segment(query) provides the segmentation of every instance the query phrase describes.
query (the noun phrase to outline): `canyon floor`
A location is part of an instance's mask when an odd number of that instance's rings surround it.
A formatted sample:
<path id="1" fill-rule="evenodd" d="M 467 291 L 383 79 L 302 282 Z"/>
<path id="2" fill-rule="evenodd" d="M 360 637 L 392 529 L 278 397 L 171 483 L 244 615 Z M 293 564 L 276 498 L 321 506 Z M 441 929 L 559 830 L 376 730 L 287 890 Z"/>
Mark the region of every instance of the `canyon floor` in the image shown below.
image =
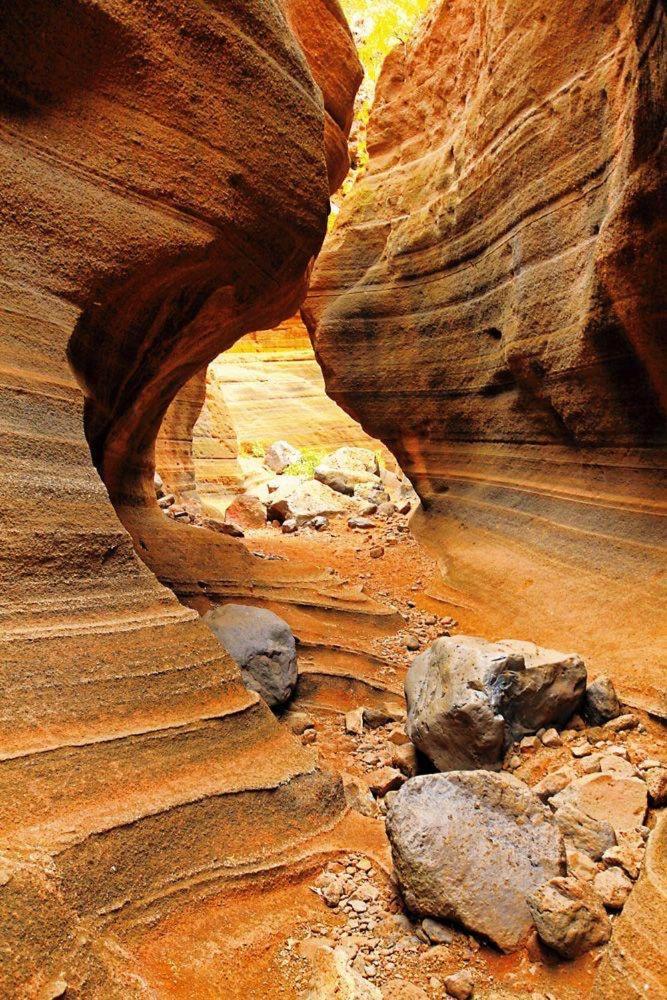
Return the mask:
<path id="1" fill-rule="evenodd" d="M 152 927 L 143 923 L 129 929 L 124 944 L 130 964 L 139 969 L 146 985 L 165 997 L 383 997 L 410 1000 L 447 997 L 446 978 L 464 969 L 472 973 L 476 997 L 568 1000 L 589 995 L 603 948 L 571 961 L 562 961 L 533 941 L 528 948 L 507 956 L 453 925 L 439 932 L 443 942 L 430 942 L 419 920 L 406 914 L 392 876 L 392 862 L 383 819 L 383 793 L 396 785 L 396 754 L 401 748 L 401 720 L 354 733 L 346 732 L 346 714 L 360 707 L 404 709 L 402 681 L 412 658 L 440 635 L 471 632 L 475 611 L 444 585 L 436 560 L 418 544 L 408 527 L 409 517 L 396 514 L 367 530 L 351 530 L 344 515 L 332 519 L 322 532 L 303 527 L 296 534 L 283 534 L 276 526 L 246 531 L 243 543 L 258 558 L 303 568 L 305 575 L 324 570 L 354 591 L 359 587 L 374 600 L 375 613 L 261 602 L 288 620 L 298 640 L 299 682 L 295 697 L 280 719 L 316 756 L 321 767 L 342 774 L 359 789 L 375 788 L 375 802 L 367 791 L 363 808 L 377 815 L 365 816 L 354 810 L 327 834 L 303 843 L 302 854 L 269 872 L 246 874 L 224 895 L 205 898 Z M 577 776 L 596 752 L 617 754 L 631 767 L 648 758 L 667 760 L 664 728 L 643 713 L 635 713 L 634 728 L 601 736 L 599 731 L 568 729 L 559 746 L 545 747 L 538 738 L 509 750 L 504 766 L 531 785 L 563 766 Z"/>

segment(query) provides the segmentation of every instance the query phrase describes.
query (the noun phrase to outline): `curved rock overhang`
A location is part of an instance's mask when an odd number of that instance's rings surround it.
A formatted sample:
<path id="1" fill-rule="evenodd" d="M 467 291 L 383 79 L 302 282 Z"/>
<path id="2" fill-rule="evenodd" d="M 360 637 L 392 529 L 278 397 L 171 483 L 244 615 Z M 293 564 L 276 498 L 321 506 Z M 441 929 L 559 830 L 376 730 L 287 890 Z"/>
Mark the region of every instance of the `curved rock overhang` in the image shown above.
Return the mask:
<path id="1" fill-rule="evenodd" d="M 418 35 L 386 59 L 369 128 L 370 169 L 343 206 L 337 227 L 317 262 L 305 312 L 331 397 L 390 447 L 422 496 L 423 510 L 412 524 L 425 542 L 435 547 L 467 628 L 492 636 L 518 635 L 561 648 L 564 642 L 584 655 L 591 671 L 612 674 L 626 700 L 665 715 L 664 578 L 665 306 L 665 200 L 664 166 L 665 18 L 663 5 L 647 0 L 586 3 L 458 0 L 435 4 Z"/>
<path id="2" fill-rule="evenodd" d="M 298 307 L 327 226 L 329 181 L 342 170 L 339 135 L 337 164 L 326 163 L 324 101 L 277 0 L 231 0 L 191 4 L 182 0 L 61 0 L 24 0 L 5 9 L 0 41 L 3 300 L 0 364 L 2 578 L 0 751 L 1 977 L 3 995 L 43 995 L 65 970 L 69 991 L 113 996 L 116 958 L 101 945 L 101 931 L 208 885 L 209 892 L 237 867 L 260 868 L 337 821 L 344 807 L 339 784 L 317 769 L 314 756 L 278 727 L 267 707 L 241 685 L 238 670 L 194 613 L 181 605 L 140 561 L 117 513 L 134 534 L 138 552 L 150 536 L 154 566 L 172 577 L 187 576 L 188 545 L 177 529 L 160 537 L 153 485 L 153 443 L 164 412 L 181 385 L 244 331 L 275 325 Z M 336 2 L 310 4 L 310 18 L 337 26 L 330 57 L 354 66 L 352 42 L 342 29 Z M 228 555 L 252 587 L 250 557 L 213 544 L 209 568 Z M 239 828 L 253 832 L 239 846 Z"/>

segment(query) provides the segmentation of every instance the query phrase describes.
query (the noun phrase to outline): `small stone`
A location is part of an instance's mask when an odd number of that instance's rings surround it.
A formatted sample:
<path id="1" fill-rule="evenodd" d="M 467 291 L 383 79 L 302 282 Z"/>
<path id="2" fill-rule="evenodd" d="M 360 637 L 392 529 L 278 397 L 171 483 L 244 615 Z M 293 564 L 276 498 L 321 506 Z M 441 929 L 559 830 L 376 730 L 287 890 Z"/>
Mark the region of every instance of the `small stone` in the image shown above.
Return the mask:
<path id="1" fill-rule="evenodd" d="M 322 530 L 327 527 L 329 522 L 327 517 L 323 515 L 318 515 L 313 518 L 308 522 L 308 526 L 318 531 Z"/>
<path id="2" fill-rule="evenodd" d="M 365 517 L 350 517 L 347 522 L 348 526 L 353 529 L 368 530 L 375 527 L 375 522 Z"/>
<path id="3" fill-rule="evenodd" d="M 403 728 L 399 728 L 391 731 L 388 736 L 388 741 L 393 744 L 398 746 L 407 744 L 411 742 L 407 734 Z"/>
<path id="4" fill-rule="evenodd" d="M 358 914 L 365 913 L 368 908 L 368 904 L 360 899 L 350 899 L 350 905 L 353 911 Z"/>
<path id="5" fill-rule="evenodd" d="M 649 770 L 655 768 L 660 768 L 665 766 L 662 762 L 657 759 L 653 758 L 646 758 L 637 765 L 639 770 L 642 771 Z"/>
<path id="6" fill-rule="evenodd" d="M 245 493 L 235 498 L 225 512 L 225 522 L 230 522 L 239 526 L 243 529 L 261 529 L 266 525 L 267 515 L 266 507 L 259 498 L 253 494 Z"/>
<path id="7" fill-rule="evenodd" d="M 600 762 L 601 758 L 600 754 L 596 753 L 585 757 L 580 760 L 580 771 L 584 774 L 592 774 L 600 771 Z"/>
<path id="8" fill-rule="evenodd" d="M 553 748 L 562 746 L 563 742 L 558 731 L 554 728 L 548 728 L 541 736 L 541 741 L 545 747 Z"/>
<path id="9" fill-rule="evenodd" d="M 231 522 L 223 522 L 213 518 L 204 517 L 201 525 L 209 530 L 215 531 L 221 534 L 233 537 L 244 537 L 244 533 L 241 527 Z M 170 512 L 176 508 L 171 507 Z"/>
<path id="10" fill-rule="evenodd" d="M 369 517 L 377 513 L 378 509 L 378 505 L 372 502 L 365 505 L 360 512 L 363 517 Z"/>
<path id="11" fill-rule="evenodd" d="M 649 769 L 643 772 L 643 777 L 646 783 L 651 804 L 655 807 L 662 807 L 667 805 L 667 769 L 659 767 Z"/>
<path id="12" fill-rule="evenodd" d="M 527 902 L 539 936 L 542 942 L 566 958 L 574 958 L 608 941 L 611 935 L 611 924 L 599 898 L 587 884 L 571 877 L 555 877 L 542 885 L 537 891 L 528 896 Z"/>
<path id="13" fill-rule="evenodd" d="M 372 818 L 375 818 L 379 816 L 378 804 L 370 791 L 367 784 L 355 775 L 344 773 L 342 776 L 346 802 L 349 807 L 362 815 Z"/>
<path id="14" fill-rule="evenodd" d="M 604 773 L 620 774 L 628 777 L 632 777 L 636 776 L 636 770 L 632 764 L 627 760 L 615 754 L 603 754 L 600 759 L 600 770 Z"/>
<path id="15" fill-rule="evenodd" d="M 308 729 L 303 733 L 302 738 L 302 745 L 308 745 L 312 744 L 317 741 L 317 733 L 315 729 Z"/>
<path id="16" fill-rule="evenodd" d="M 345 732 L 352 735 L 362 735 L 364 728 L 364 711 L 363 706 L 349 711 L 345 715 Z"/>
<path id="17" fill-rule="evenodd" d="M 411 777 L 417 774 L 418 768 L 418 761 L 416 749 L 410 742 L 397 747 L 393 753 L 391 761 L 392 765 L 397 768 L 407 777 Z"/>
<path id="18" fill-rule="evenodd" d="M 584 776 L 573 781 L 566 789 L 553 799 L 553 804 L 557 809 L 567 803 L 599 822 L 608 822 L 616 832 L 633 829 L 642 824 L 646 813 L 647 803 L 646 785 L 639 778 L 622 776 L 610 773 L 598 773 Z"/>
<path id="19" fill-rule="evenodd" d="M 469 1000 L 474 994 L 474 979 L 471 972 L 467 969 L 463 969 L 458 972 L 449 976 L 445 980 L 445 987 L 447 994 L 455 998 L 455 1000 Z"/>
<path id="20" fill-rule="evenodd" d="M 508 767 L 512 770 L 518 769 L 521 765 L 521 759 L 518 755 L 514 754 L 509 758 Z"/>
<path id="21" fill-rule="evenodd" d="M 530 752 L 536 749 L 540 743 L 536 736 L 526 736 L 520 740 L 519 747 L 522 753 Z"/>
<path id="22" fill-rule="evenodd" d="M 570 784 L 572 776 L 563 771 L 556 771 L 545 776 L 533 786 L 533 790 L 543 802 L 547 801 Z M 517 758 L 518 763 L 520 763 L 519 759 Z"/>
<path id="23" fill-rule="evenodd" d="M 607 850 L 615 846 L 615 837 L 614 830 L 608 822 L 598 820 L 589 816 L 571 803 L 566 802 L 557 808 L 554 814 L 554 819 L 561 830 L 566 840 L 573 846 L 589 855 L 595 860 L 599 860 Z M 552 808 L 556 797 L 555 795 L 551 802 Z"/>
<path id="24" fill-rule="evenodd" d="M 455 938 L 453 931 L 440 922 L 431 918 L 425 918 L 421 924 L 423 930 L 430 943 L 434 945 L 447 945 L 452 943 Z"/>
<path id="25" fill-rule="evenodd" d="M 284 718 L 292 732 L 296 735 L 302 735 L 308 729 L 313 728 L 314 724 L 312 720 L 306 713 L 300 712 L 289 712 Z"/>
<path id="26" fill-rule="evenodd" d="M 592 753 L 592 746 L 587 742 L 572 746 L 570 749 L 573 756 L 578 759 L 582 758 Z"/>
<path id="27" fill-rule="evenodd" d="M 404 775 L 396 769 L 391 767 L 383 767 L 370 772 L 365 775 L 364 779 L 373 794 L 377 797 L 383 797 L 388 792 L 399 788 L 405 780 Z"/>
<path id="28" fill-rule="evenodd" d="M 639 721 L 637 717 L 631 714 L 624 714 L 605 723 L 603 729 L 608 732 L 610 731 L 615 733 L 637 728 Z"/>
<path id="29" fill-rule="evenodd" d="M 420 649 L 421 643 L 418 637 L 410 634 L 405 637 L 405 646 L 407 650 L 412 651 L 416 651 Z"/>
<path id="30" fill-rule="evenodd" d="M 617 867 L 612 867 L 596 874 L 593 881 L 593 888 L 602 900 L 606 908 L 613 911 L 617 911 L 622 909 L 633 887 L 632 881 Z"/>
<path id="31" fill-rule="evenodd" d="M 268 448 L 264 456 L 264 465 L 280 476 L 288 466 L 300 460 L 302 456 L 301 452 L 285 441 L 277 441 Z"/>
<path id="32" fill-rule="evenodd" d="M 598 868 L 596 864 L 589 855 L 577 849 L 566 843 L 566 852 L 568 873 L 584 881 L 592 881 L 598 872 Z"/>
<path id="33" fill-rule="evenodd" d="M 384 726 L 393 721 L 393 715 L 387 710 L 375 707 L 365 707 L 362 709 L 363 717 L 363 722 L 366 727 L 370 729 L 376 729 Z"/>
<path id="34" fill-rule="evenodd" d="M 618 717 L 621 712 L 621 707 L 611 680 L 605 676 L 600 676 L 587 687 L 584 697 L 583 708 L 587 719 L 594 725 L 598 725 Z"/>
<path id="35" fill-rule="evenodd" d="M 622 832 L 618 833 L 618 844 L 610 847 L 602 854 L 602 859 L 608 867 L 621 867 L 631 879 L 636 880 L 639 876 L 645 853 L 645 842 L 640 830 Z"/>
<path id="36" fill-rule="evenodd" d="M 385 551 L 382 545 L 375 545 L 370 548 L 369 553 L 370 558 L 377 559 L 382 558 Z"/>

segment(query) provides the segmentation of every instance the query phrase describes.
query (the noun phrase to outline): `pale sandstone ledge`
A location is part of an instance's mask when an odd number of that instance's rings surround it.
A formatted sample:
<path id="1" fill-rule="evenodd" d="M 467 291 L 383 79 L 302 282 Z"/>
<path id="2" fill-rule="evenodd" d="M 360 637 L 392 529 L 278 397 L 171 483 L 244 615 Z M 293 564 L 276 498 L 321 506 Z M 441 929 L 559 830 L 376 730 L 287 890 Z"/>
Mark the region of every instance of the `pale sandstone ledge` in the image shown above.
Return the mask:
<path id="1" fill-rule="evenodd" d="M 456 0 L 435 4 L 419 35 L 386 60 L 369 129 L 370 171 L 343 206 L 340 221 L 316 267 L 305 312 L 331 396 L 390 447 L 422 496 L 424 511 L 414 524 L 422 541 L 434 547 L 455 600 L 470 610 L 466 626 L 490 637 L 511 634 L 549 645 L 566 642 L 584 656 L 591 671 L 612 674 L 624 699 L 667 715 L 664 635 L 664 500 L 659 489 L 664 471 L 664 242 L 663 119 L 665 19 L 662 5 L 643 0 L 590 3 Z"/>

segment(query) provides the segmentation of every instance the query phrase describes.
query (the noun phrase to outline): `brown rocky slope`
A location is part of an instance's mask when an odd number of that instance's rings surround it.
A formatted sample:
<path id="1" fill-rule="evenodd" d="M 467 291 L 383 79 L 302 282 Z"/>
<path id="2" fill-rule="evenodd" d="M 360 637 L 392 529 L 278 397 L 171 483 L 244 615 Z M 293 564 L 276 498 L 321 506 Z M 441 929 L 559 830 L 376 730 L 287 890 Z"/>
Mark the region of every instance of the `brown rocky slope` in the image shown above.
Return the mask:
<path id="1" fill-rule="evenodd" d="M 626 700 L 665 715 L 664 635 L 658 624 L 664 605 L 664 513 L 658 489 L 664 460 L 664 282 L 661 277 L 665 238 L 664 140 L 665 8 L 651 0 L 584 3 L 458 0 L 436 3 L 415 39 L 394 51 L 385 63 L 369 128 L 370 171 L 344 205 L 338 226 L 317 263 L 305 312 L 330 395 L 392 449 L 423 499 L 423 514 L 412 524 L 435 549 L 458 602 L 467 606 L 485 636 L 513 633 L 552 646 L 567 636 L 593 669 L 612 673 Z"/>

